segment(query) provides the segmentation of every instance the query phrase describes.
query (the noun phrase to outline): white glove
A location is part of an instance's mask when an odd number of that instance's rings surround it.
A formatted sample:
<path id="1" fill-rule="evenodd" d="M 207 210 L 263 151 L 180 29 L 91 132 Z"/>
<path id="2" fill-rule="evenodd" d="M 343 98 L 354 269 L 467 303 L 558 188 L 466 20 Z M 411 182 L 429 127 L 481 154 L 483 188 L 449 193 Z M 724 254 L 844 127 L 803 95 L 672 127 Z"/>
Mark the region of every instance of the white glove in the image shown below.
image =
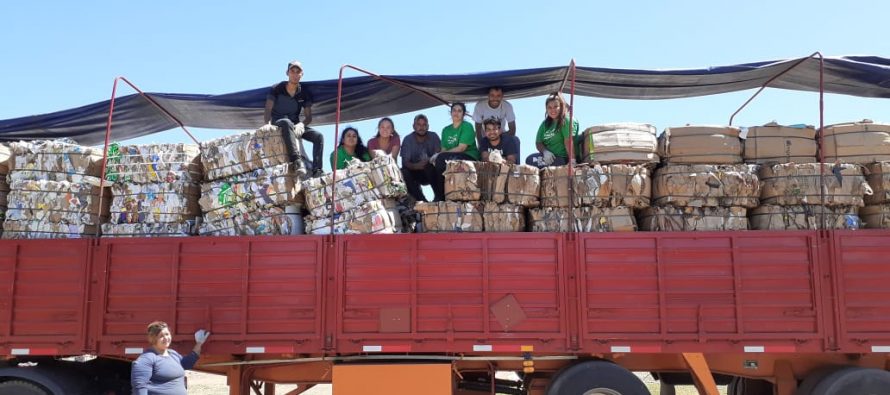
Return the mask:
<path id="1" fill-rule="evenodd" d="M 433 156 L 432 155 L 429 159 L 430 164 L 434 165 L 435 167 L 436 160 L 440 153 L 436 152 Z"/>
<path id="2" fill-rule="evenodd" d="M 197 330 L 194 335 L 195 339 L 198 344 L 203 344 L 207 340 L 211 333 L 211 332 L 202 329 Z"/>
<path id="3" fill-rule="evenodd" d="M 550 151 L 545 149 L 542 153 L 543 164 L 548 165 L 548 166 L 554 163 L 555 159 L 555 155 L 551 152 Z"/>
<path id="4" fill-rule="evenodd" d="M 297 139 L 301 139 L 305 131 L 305 126 L 302 122 L 298 122 L 300 123 L 295 124 L 294 131 L 294 135 Z"/>

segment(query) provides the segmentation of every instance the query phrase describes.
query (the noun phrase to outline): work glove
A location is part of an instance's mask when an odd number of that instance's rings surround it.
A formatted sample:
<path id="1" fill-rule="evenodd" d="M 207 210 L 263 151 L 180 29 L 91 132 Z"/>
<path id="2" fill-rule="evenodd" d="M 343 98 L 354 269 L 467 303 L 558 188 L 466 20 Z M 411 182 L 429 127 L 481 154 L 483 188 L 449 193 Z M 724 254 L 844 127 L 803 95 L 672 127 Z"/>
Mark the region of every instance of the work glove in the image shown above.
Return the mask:
<path id="1" fill-rule="evenodd" d="M 545 149 L 542 153 L 542 155 L 543 163 L 548 166 L 554 163 L 555 159 L 555 155 L 551 152 L 550 151 Z"/>
<path id="2" fill-rule="evenodd" d="M 430 163 L 435 166 L 436 162 L 437 159 L 440 153 L 436 153 L 430 157 L 429 160 Z"/>
<path id="3" fill-rule="evenodd" d="M 305 131 L 305 125 L 302 123 L 304 122 L 300 122 L 295 125 L 294 129 L 294 133 L 293 133 L 296 139 L 301 139 Z"/>
<path id="4" fill-rule="evenodd" d="M 195 339 L 198 344 L 203 344 L 207 340 L 211 333 L 211 332 L 202 329 L 197 330 L 194 335 Z"/>

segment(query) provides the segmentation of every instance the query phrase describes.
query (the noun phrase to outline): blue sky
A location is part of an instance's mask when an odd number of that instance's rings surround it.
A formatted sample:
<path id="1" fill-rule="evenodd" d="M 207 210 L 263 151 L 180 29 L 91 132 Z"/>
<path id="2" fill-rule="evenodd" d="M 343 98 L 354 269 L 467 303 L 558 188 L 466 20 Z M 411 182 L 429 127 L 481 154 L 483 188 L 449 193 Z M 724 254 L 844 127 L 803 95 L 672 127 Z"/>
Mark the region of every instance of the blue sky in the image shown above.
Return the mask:
<path id="1" fill-rule="evenodd" d="M 303 61 L 306 81 L 336 78 L 341 65 L 348 63 L 383 74 L 423 74 L 460 73 L 566 65 L 573 57 L 580 66 L 651 69 L 695 68 L 805 56 L 817 50 L 828 56 L 860 54 L 890 56 L 890 40 L 881 16 L 890 15 L 890 3 L 878 1 L 639 1 L 635 2 L 557 1 L 424 2 L 420 1 L 330 2 L 286 1 L 159 1 L 8 2 L 0 7 L 0 68 L 0 119 L 58 111 L 108 99 L 114 76 L 125 76 L 146 91 L 218 94 L 267 86 L 284 79 L 285 64 L 294 58 Z M 598 124 L 623 121 L 652 123 L 659 129 L 686 124 L 724 124 L 753 91 L 697 98 L 653 101 L 576 98 L 576 115 L 583 128 Z M 775 120 L 781 123 L 818 123 L 818 94 L 768 90 L 735 119 L 738 126 L 756 125 Z M 827 95 L 825 118 L 827 124 L 867 118 L 890 122 L 890 101 Z M 531 153 L 535 131 L 544 114 L 544 97 L 513 101 L 524 155 Z M 436 132 L 450 122 L 445 107 L 425 109 Z M 172 131 L 136 140 L 140 142 L 187 141 L 183 133 Z M 411 131 L 412 113 L 395 117 L 396 128 L 403 136 Z M 375 132 L 376 120 L 353 123 L 366 141 Z M 334 147 L 332 126 L 321 126 L 327 137 L 325 156 Z M 196 130 L 202 140 L 236 131 Z M 120 95 L 133 92 L 121 87 Z"/>

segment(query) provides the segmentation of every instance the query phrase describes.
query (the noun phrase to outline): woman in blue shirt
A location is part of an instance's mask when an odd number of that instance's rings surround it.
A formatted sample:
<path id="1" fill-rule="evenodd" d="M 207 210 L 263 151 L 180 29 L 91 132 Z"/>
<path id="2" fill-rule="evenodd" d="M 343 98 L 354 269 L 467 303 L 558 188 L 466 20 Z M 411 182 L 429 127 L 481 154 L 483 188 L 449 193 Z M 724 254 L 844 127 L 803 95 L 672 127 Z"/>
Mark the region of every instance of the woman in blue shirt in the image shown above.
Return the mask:
<path id="1" fill-rule="evenodd" d="M 131 386 L 133 395 L 188 395 L 184 379 L 186 370 L 192 368 L 197 361 L 203 344 L 211 333 L 200 329 L 195 334 L 196 344 L 191 353 L 184 357 L 174 350 L 169 348 L 172 341 L 172 336 L 166 323 L 161 321 L 155 321 L 148 325 L 147 332 L 149 342 L 151 347 L 143 353 L 133 362 L 131 374 Z"/>

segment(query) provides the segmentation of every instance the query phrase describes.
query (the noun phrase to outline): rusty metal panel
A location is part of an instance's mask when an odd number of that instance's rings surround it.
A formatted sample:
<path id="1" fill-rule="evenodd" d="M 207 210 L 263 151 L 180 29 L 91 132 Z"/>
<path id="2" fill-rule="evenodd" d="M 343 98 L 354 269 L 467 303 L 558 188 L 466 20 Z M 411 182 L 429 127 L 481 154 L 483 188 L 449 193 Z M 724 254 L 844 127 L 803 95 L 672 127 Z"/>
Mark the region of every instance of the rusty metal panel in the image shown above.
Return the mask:
<path id="1" fill-rule="evenodd" d="M 890 352 L 890 230 L 858 230 L 856 231 L 832 231 L 834 252 L 836 296 L 838 318 L 839 346 L 843 352 Z"/>

